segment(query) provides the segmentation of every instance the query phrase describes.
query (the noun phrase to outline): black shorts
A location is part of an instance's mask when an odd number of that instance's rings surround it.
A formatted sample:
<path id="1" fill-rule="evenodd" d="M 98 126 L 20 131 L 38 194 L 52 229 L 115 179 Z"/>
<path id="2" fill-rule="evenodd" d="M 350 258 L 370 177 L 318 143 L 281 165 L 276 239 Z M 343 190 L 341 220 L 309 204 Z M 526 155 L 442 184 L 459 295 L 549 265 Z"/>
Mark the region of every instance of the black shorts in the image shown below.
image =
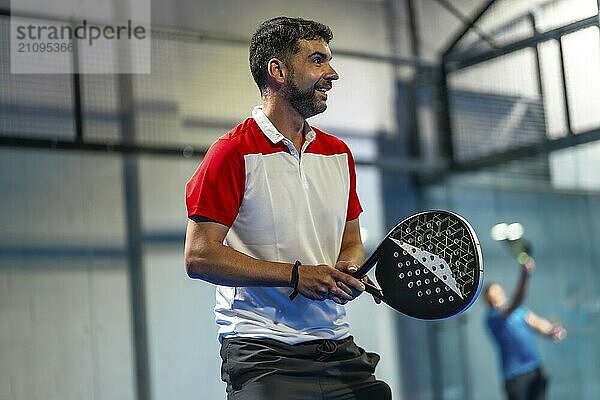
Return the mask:
<path id="1" fill-rule="evenodd" d="M 548 378 L 542 368 L 538 368 L 534 370 L 505 381 L 505 385 L 507 396 L 509 400 L 544 400 L 547 386 L 548 384 Z"/>
<path id="2" fill-rule="evenodd" d="M 221 348 L 221 357 L 223 361 L 221 371 L 223 381 L 227 383 L 227 399 L 232 400 L 264 400 L 268 399 L 303 400 L 321 399 L 325 400 L 342 399 L 391 400 L 391 390 L 387 384 L 377 380 L 373 374 L 379 359 L 378 354 L 366 352 L 355 344 L 352 337 L 340 340 L 320 340 L 291 345 L 271 339 L 237 338 L 224 339 Z"/>

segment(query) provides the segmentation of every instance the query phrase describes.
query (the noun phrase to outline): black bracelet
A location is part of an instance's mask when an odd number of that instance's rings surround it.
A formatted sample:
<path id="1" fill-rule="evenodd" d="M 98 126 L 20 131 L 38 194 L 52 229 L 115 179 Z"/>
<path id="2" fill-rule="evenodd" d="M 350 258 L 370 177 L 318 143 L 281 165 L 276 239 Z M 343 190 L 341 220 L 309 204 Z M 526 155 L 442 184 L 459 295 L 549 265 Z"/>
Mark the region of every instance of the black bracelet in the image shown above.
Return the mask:
<path id="1" fill-rule="evenodd" d="M 294 300 L 294 299 L 298 294 L 299 273 L 298 269 L 301 264 L 301 262 L 297 260 L 294 264 L 292 270 L 292 274 L 290 283 L 293 287 L 293 291 L 292 292 L 289 296 L 290 300 Z"/>

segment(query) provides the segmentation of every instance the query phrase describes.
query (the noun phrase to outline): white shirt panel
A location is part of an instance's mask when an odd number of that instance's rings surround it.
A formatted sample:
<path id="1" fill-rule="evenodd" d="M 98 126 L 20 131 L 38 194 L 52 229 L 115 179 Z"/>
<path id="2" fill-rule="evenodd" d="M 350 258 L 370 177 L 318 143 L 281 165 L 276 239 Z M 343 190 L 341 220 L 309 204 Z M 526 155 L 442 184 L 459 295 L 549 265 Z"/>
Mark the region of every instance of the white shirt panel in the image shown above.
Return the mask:
<path id="1" fill-rule="evenodd" d="M 306 265 L 326 264 L 334 266 L 340 250 L 346 215 L 350 182 L 347 154 L 323 155 L 308 153 L 301 154 L 300 162 L 288 152 L 279 152 L 271 154 L 250 154 L 245 156 L 246 174 L 246 189 L 240 211 L 226 238 L 227 245 L 235 249 L 258 259 L 292 263 L 297 259 Z M 270 338 L 290 343 L 319 339 L 339 339 L 348 335 L 348 325 L 345 321 L 345 308 L 330 300 L 315 301 L 299 296 L 293 301 L 288 300 L 291 288 L 250 287 L 226 288 L 218 286 L 217 291 L 217 304 L 215 309 L 220 338 L 230 336 L 246 336 Z"/>

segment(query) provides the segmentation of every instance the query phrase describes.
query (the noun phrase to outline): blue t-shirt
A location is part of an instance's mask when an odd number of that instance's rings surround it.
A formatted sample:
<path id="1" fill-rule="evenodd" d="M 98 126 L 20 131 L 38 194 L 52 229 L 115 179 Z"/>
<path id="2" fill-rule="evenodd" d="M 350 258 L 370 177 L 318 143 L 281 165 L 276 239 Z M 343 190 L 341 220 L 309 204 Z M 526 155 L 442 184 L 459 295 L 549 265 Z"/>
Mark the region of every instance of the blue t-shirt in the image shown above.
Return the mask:
<path id="1" fill-rule="evenodd" d="M 522 374 L 532 371 L 540 366 L 540 358 L 536 347 L 532 330 L 526 321 L 526 315 L 528 311 L 523 307 L 519 307 L 509 315 L 503 318 L 501 311 L 497 309 L 490 309 L 487 316 L 487 324 L 490 331 L 498 346 L 501 358 L 503 374 L 505 379 L 510 379 Z"/>

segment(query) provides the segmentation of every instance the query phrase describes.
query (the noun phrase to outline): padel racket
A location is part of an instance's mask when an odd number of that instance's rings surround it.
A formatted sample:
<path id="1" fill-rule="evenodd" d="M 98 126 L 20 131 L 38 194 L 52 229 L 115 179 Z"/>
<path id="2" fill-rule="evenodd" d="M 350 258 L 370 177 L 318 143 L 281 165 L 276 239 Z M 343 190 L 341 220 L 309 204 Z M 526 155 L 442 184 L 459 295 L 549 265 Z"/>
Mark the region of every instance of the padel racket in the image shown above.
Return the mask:
<path id="1" fill-rule="evenodd" d="M 401 313 L 415 318 L 429 320 L 444 319 L 458 314 L 469 308 L 475 301 L 481 288 L 483 277 L 483 261 L 479 242 L 474 230 L 463 217 L 448 211 L 434 210 L 419 213 L 406 218 L 393 228 L 360 269 L 353 276 L 361 278 L 374 267 L 376 280 L 381 289 L 371 285 L 366 285 L 366 291 Z"/>

